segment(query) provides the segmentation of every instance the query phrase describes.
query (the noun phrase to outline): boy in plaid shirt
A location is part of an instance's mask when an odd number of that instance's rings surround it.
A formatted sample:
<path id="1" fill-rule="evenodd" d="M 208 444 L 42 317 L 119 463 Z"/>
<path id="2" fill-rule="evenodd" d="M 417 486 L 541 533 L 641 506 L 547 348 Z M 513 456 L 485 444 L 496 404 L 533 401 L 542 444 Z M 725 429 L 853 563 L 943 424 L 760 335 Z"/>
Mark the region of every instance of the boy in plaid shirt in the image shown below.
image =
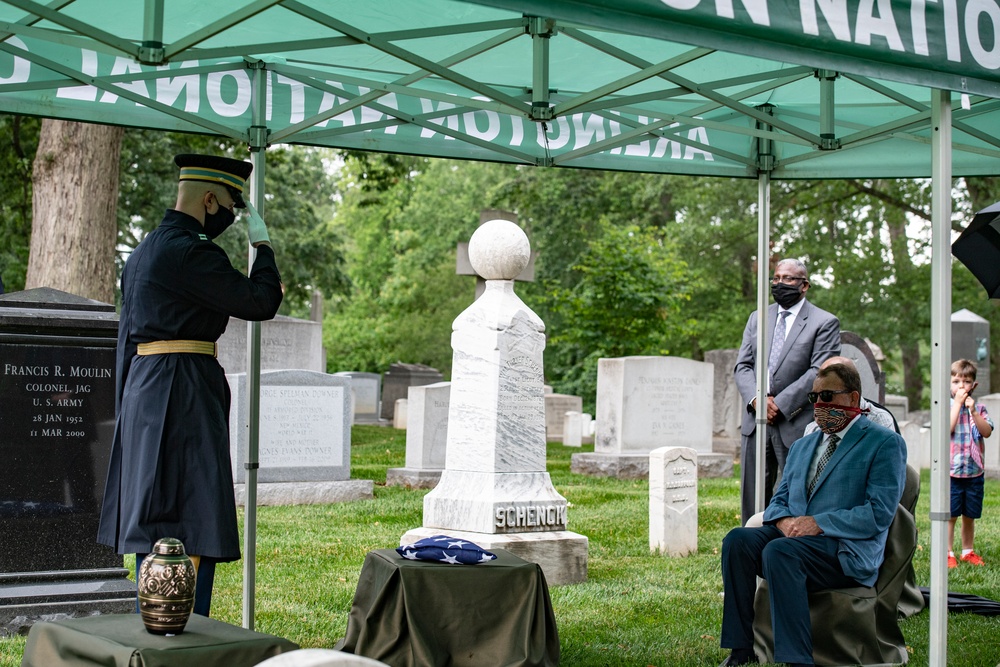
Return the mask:
<path id="1" fill-rule="evenodd" d="M 961 359 L 954 362 L 951 367 L 951 394 L 953 399 L 951 413 L 951 518 L 949 522 L 949 548 L 954 542 L 954 530 L 958 516 L 962 517 L 961 541 L 962 547 L 961 561 L 980 566 L 984 565 L 984 561 L 974 550 L 974 520 L 981 517 L 984 492 L 984 439 L 992 433 L 994 426 L 984 406 L 973 399 L 971 393 L 977 387 L 975 365 L 969 360 Z M 959 562 L 950 547 L 948 558 L 948 568 L 957 567 Z"/>

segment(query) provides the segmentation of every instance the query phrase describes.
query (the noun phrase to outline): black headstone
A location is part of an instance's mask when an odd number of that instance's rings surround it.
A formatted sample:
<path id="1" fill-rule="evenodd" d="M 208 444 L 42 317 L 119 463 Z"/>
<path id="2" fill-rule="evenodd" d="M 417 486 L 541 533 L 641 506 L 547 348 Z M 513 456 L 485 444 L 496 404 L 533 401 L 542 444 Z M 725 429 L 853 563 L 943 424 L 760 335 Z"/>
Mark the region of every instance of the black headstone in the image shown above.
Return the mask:
<path id="1" fill-rule="evenodd" d="M 121 555 L 95 542 L 113 434 L 115 414 L 115 353 L 118 321 L 113 306 L 47 288 L 0 295 L 0 529 L 0 636 L 22 632 L 35 620 L 105 613 L 126 613 L 134 610 L 135 587 L 129 580 Z"/>
<path id="2" fill-rule="evenodd" d="M 381 418 L 390 422 L 393 420 L 396 400 L 402 398 L 407 398 L 409 386 L 421 386 L 442 381 L 442 375 L 437 369 L 421 364 L 411 364 L 397 363 L 391 365 L 388 371 L 382 377 Z"/>

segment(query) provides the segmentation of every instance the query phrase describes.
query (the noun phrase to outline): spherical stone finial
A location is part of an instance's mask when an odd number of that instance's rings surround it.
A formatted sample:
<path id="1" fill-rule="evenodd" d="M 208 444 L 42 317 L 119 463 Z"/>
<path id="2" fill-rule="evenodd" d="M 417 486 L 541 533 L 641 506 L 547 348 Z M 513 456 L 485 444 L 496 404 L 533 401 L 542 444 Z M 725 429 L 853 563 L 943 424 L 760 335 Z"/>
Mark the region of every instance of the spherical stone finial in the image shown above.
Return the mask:
<path id="1" fill-rule="evenodd" d="M 530 244 L 524 231 L 514 223 L 507 220 L 495 219 L 483 223 L 472 236 L 469 242 L 469 257 L 471 265 L 478 275 L 486 280 L 512 280 L 524 270 L 530 260 Z"/>

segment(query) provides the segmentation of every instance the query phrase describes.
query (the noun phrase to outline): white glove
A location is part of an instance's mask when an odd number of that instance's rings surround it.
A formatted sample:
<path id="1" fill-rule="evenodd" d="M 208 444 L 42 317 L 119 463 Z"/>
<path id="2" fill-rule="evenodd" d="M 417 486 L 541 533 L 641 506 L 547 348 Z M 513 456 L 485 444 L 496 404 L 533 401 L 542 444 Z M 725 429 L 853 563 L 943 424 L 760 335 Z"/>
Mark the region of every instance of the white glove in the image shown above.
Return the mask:
<path id="1" fill-rule="evenodd" d="M 246 207 L 249 214 L 248 224 L 249 238 L 251 245 L 255 246 L 263 242 L 271 243 L 264 220 L 250 201 L 246 201 Z"/>

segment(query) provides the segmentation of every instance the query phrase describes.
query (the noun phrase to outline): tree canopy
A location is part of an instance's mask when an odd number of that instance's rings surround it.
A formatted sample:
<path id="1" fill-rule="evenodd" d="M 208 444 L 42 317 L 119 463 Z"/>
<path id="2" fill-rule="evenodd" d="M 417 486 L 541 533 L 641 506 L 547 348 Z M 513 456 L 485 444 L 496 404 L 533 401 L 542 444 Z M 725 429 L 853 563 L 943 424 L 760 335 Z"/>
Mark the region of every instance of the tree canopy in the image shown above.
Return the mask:
<path id="1" fill-rule="evenodd" d="M 593 410 L 597 359 L 603 356 L 672 355 L 702 359 L 706 350 L 738 347 L 746 318 L 756 305 L 757 185 L 755 181 L 527 167 L 360 152 L 338 154 L 326 149 L 278 147 L 268 150 L 264 211 L 287 289 L 283 313 L 305 317 L 314 291 L 328 299 L 323 330 L 329 371 L 384 371 L 395 361 L 427 364 L 451 374 L 451 323 L 474 299 L 475 279 L 456 274 L 456 246 L 474 233 L 483 208 L 514 211 L 538 255 L 533 283 L 517 283 L 518 294 L 547 324 L 546 379 L 557 391 L 579 394 Z M 772 182 L 772 258 L 800 257 L 813 276 L 809 299 L 840 316 L 842 328 L 870 339 L 885 351 L 890 393 L 905 393 L 919 407 L 928 384 L 930 183 L 918 180 L 837 180 Z M 118 266 L 143 236 L 156 225 L 176 194 L 175 153 L 204 152 L 243 157 L 236 146 L 205 136 L 128 129 L 123 138 L 118 213 Z M 6 241 L 0 249 L 0 272 L 9 291 L 23 288 L 31 226 L 31 174 L 40 121 L 18 116 L 0 116 L 0 224 Z M 1000 199 L 1000 179 L 968 178 L 955 182 L 955 230 L 961 229 L 974 212 Z M 987 318 L 998 332 L 1000 314 L 967 269 L 954 263 L 953 309 L 967 308 Z M 219 239 L 237 266 L 245 265 L 246 229 L 239 223 Z M 991 338 L 991 356 L 1000 354 L 1000 332 Z M 1000 364 L 992 365 L 993 386 L 1000 386 Z"/>

